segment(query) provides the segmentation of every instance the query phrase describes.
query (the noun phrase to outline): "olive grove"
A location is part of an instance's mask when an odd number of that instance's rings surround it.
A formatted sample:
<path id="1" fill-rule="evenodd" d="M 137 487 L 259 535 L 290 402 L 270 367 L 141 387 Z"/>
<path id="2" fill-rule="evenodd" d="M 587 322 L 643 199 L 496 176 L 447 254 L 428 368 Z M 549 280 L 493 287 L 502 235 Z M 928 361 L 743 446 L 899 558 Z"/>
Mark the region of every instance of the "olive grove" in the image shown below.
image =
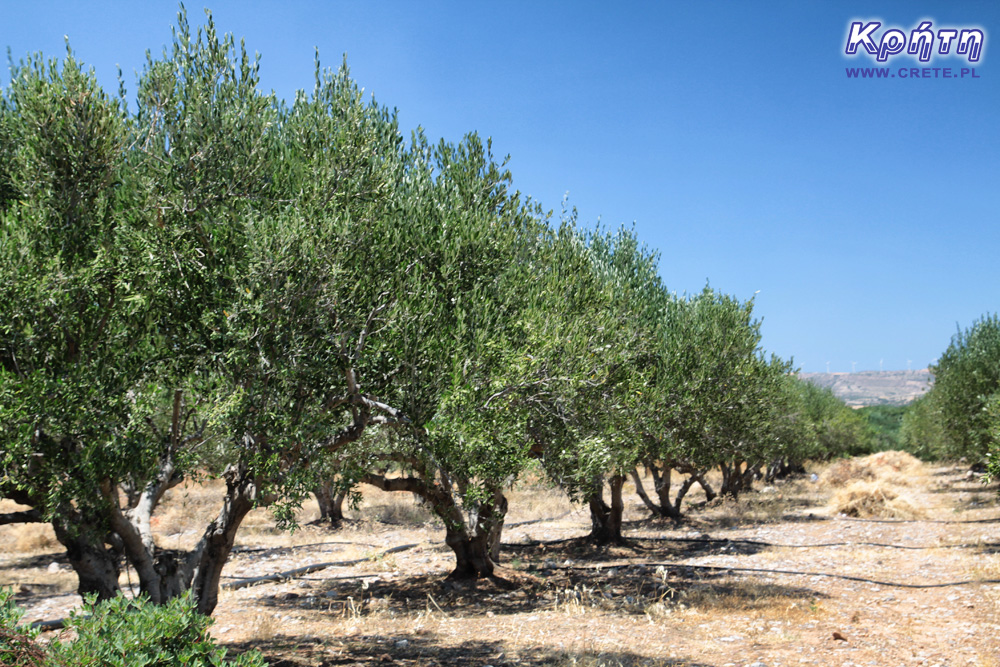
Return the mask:
<path id="1" fill-rule="evenodd" d="M 0 522 L 50 521 L 79 578 L 79 592 L 113 599 L 123 558 L 138 572 L 140 588 L 157 605 L 190 593 L 204 615 L 215 609 L 223 569 L 245 516 L 255 507 L 269 507 L 286 524 L 303 498 L 317 489 L 333 497 L 362 482 L 423 498 L 445 526 L 457 577 L 490 576 L 498 559 L 509 488 L 532 461 L 591 512 L 595 542 L 622 542 L 623 483 L 631 474 L 651 510 L 678 519 L 690 485 L 733 496 L 745 491 L 759 470 L 837 448 L 837 438 L 820 443 L 806 396 L 789 375 L 792 363 L 765 354 L 752 304 L 708 288 L 690 297 L 671 293 L 660 279 L 660 259 L 629 230 L 582 230 L 572 213 L 558 221 L 512 187 L 512 174 L 477 134 L 431 143 L 420 130 L 404 138 L 394 112 L 363 95 L 345 67 L 326 71 L 317 60 L 314 86 L 287 103 L 261 90 L 257 62 L 232 36 L 219 36 L 211 18 L 193 30 L 182 10 L 170 47 L 147 60 L 132 99 L 124 85 L 112 96 L 69 51 L 62 61 L 33 56 L 15 65 L 0 99 L 0 495 L 29 508 L 0 516 Z M 181 482 L 209 476 L 225 480 L 225 499 L 192 550 L 180 554 L 157 549 L 151 525 L 163 495 Z M 655 501 L 642 488 L 636 467 L 653 471 Z M 723 471 L 723 485 L 714 491 L 703 476 L 714 467 Z M 673 492 L 672 471 L 689 475 Z"/>

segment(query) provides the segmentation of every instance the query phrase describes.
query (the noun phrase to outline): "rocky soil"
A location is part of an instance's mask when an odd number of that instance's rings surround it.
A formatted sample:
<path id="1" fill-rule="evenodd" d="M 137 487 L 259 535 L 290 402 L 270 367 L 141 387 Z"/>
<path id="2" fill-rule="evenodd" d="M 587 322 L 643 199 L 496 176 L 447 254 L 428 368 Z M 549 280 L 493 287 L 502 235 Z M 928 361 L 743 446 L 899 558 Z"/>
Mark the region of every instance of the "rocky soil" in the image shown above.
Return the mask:
<path id="1" fill-rule="evenodd" d="M 257 545 L 243 544 L 226 571 L 228 583 L 318 563 L 340 563 L 296 578 L 225 591 L 218 609 L 212 635 L 235 651 L 259 647 L 274 665 L 606 665 L 777 666 L 781 665 L 992 666 L 1000 665 L 1000 515 L 995 492 L 957 467 L 930 467 L 911 477 L 910 496 L 927 515 L 918 521 L 860 520 L 839 516 L 829 504 L 833 491 L 808 477 L 767 487 L 737 502 L 715 502 L 692 511 L 683 526 L 648 517 L 638 504 L 629 508 L 626 546 L 597 549 L 583 541 L 590 520 L 583 510 L 525 519 L 508 526 L 499 578 L 459 585 L 445 580 L 453 559 L 443 544 L 443 531 L 432 523 L 398 525 L 369 520 L 351 522 L 339 530 L 310 525 L 292 538 L 268 538 Z M 16 583 L 30 621 L 61 617 L 80 601 L 64 591 L 69 574 L 59 552 L 27 554 L 0 553 L 0 583 Z"/>

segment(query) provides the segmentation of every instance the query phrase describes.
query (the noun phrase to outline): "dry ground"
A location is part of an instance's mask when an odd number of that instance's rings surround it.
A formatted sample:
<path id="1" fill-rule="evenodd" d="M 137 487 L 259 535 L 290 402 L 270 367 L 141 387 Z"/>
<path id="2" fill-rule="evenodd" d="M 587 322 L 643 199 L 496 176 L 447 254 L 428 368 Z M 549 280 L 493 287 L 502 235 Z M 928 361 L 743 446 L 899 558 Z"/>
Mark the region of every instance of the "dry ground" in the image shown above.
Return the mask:
<path id="1" fill-rule="evenodd" d="M 924 665 L 1000 666 L 1000 513 L 995 492 L 956 466 L 904 468 L 890 460 L 875 472 L 855 463 L 821 471 L 819 481 L 802 478 L 768 487 L 737 502 L 717 502 L 692 510 L 684 526 L 650 518 L 633 493 L 628 496 L 628 547 L 595 549 L 579 539 L 589 528 L 588 514 L 542 483 L 525 483 L 513 492 L 500 579 L 462 586 L 444 582 L 453 560 L 432 517 L 408 496 L 366 490 L 364 505 L 340 531 L 307 524 L 292 535 L 275 530 L 267 512 L 254 512 L 226 571 L 227 581 L 282 571 L 313 563 L 365 559 L 356 565 L 330 567 L 296 579 L 223 592 L 212 633 L 235 651 L 258 647 L 274 665 L 536 665 L 629 666 Z M 79 602 L 73 576 L 47 526 L 0 527 L 0 585 L 15 585 L 30 620 L 59 618 Z M 188 547 L 197 536 L 197 521 L 213 514 L 219 488 L 210 484 L 173 490 L 158 521 L 159 541 L 164 548 Z M 860 520 L 837 514 L 851 484 L 860 479 L 893 490 L 891 514 L 925 517 L 917 520 Z M 383 551 L 405 543 L 419 546 L 386 556 Z M 308 504 L 300 515 L 304 524 L 318 515 Z"/>

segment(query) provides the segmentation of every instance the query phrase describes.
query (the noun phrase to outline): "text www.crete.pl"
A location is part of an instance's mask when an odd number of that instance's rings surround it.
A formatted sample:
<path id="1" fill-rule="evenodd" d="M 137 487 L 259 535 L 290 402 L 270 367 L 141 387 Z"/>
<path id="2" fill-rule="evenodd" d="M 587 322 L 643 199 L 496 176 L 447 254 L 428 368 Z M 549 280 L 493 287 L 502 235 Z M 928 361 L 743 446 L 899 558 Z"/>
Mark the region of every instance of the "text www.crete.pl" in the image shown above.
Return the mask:
<path id="1" fill-rule="evenodd" d="M 981 79 L 975 68 L 925 67 L 921 68 L 913 67 L 902 67 L 897 69 L 887 68 L 856 68 L 850 67 L 846 69 L 847 78 L 893 78 L 950 79 Z"/>

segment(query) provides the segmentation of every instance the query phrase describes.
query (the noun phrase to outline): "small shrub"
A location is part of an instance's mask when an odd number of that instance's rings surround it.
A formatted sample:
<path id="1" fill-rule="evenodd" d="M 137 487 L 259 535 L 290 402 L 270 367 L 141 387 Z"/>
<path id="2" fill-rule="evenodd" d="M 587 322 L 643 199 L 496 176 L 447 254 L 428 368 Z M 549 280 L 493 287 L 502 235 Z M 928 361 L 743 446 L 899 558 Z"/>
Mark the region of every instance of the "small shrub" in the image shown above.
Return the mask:
<path id="1" fill-rule="evenodd" d="M 87 601 L 88 613 L 74 613 L 66 625 L 77 632 L 77 639 L 69 644 L 53 642 L 50 652 L 67 665 L 99 665 L 103 667 L 171 667 L 178 665 L 201 667 L 225 665 L 233 667 L 261 667 L 265 664 L 259 652 L 248 653 L 230 661 L 225 661 L 226 649 L 215 645 L 206 632 L 213 620 L 196 612 L 191 596 L 187 594 L 164 605 L 154 605 L 145 598 L 130 600 L 120 596 L 97 605 L 92 598 Z"/>
<path id="2" fill-rule="evenodd" d="M 0 627 L 0 665 L 7 667 L 47 667 L 48 663 L 44 652 L 28 634 Z"/>
<path id="3" fill-rule="evenodd" d="M 213 620 L 197 613 L 189 594 L 161 606 L 152 604 L 145 598 L 130 600 L 122 596 L 97 604 L 94 597 L 87 598 L 84 610 L 72 614 L 66 625 L 78 637 L 72 642 L 52 641 L 45 650 L 33 643 L 38 631 L 16 626 L 24 612 L 14 604 L 12 591 L 0 588 L 0 665 L 7 667 L 172 667 L 179 665 L 190 667 L 266 667 L 262 657 L 258 652 L 246 653 L 232 660 L 225 660 L 227 649 L 215 645 L 206 632 Z"/>

